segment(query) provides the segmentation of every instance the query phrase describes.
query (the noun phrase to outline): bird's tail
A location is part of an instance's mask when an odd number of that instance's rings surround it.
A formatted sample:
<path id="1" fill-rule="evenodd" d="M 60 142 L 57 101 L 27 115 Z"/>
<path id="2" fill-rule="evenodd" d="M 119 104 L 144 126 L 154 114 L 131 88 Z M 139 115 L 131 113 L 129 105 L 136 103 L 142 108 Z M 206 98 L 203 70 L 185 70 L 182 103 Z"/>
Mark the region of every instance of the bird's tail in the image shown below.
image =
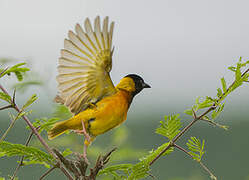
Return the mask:
<path id="1" fill-rule="evenodd" d="M 49 130 L 48 135 L 48 139 L 50 140 L 64 133 L 65 133 L 65 131 L 69 129 L 68 124 L 68 120 L 64 120 L 66 121 L 59 122 L 54 124 L 53 128 Z"/>

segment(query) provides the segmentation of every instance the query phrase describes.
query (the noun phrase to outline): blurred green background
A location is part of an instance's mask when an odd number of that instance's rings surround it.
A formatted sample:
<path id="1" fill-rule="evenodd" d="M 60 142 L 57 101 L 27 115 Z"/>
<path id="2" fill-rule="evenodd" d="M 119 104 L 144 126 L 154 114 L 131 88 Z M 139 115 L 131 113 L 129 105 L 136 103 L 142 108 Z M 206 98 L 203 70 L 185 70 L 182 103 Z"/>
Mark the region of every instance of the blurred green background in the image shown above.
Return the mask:
<path id="1" fill-rule="evenodd" d="M 56 73 L 57 60 L 65 38 L 69 29 L 73 30 L 76 23 L 82 23 L 87 16 L 92 20 L 97 15 L 103 17 L 108 15 L 115 22 L 114 41 L 115 50 L 113 58 L 113 68 L 111 75 L 115 85 L 125 75 L 131 73 L 140 74 L 153 88 L 145 90 L 135 98 L 129 112 L 127 120 L 124 125 L 102 136 L 98 137 L 89 150 L 92 155 L 89 160 L 95 159 L 95 155 L 99 150 L 106 152 L 116 145 L 119 149 L 114 153 L 112 163 L 125 162 L 136 162 L 146 152 L 165 142 L 164 138 L 154 133 L 165 114 L 180 113 L 192 106 L 196 97 L 201 96 L 215 96 L 216 88 L 220 86 L 220 77 L 225 76 L 228 84 L 232 82 L 232 76 L 226 68 L 235 64 L 240 56 L 248 61 L 249 55 L 249 20 L 248 1 L 242 0 L 234 1 L 216 0 L 204 1 L 195 0 L 183 1 L 159 0 L 155 1 L 131 0 L 71 0 L 38 1 L 26 0 L 0 0 L 0 49 L 1 65 L 5 63 L 4 59 L 17 60 L 9 63 L 28 62 L 33 72 L 27 76 L 27 81 L 35 81 L 41 78 L 40 86 L 32 85 L 27 89 L 17 90 L 17 103 L 21 104 L 35 92 L 40 99 L 32 106 L 33 113 L 29 116 L 33 122 L 35 118 L 52 117 L 57 105 L 52 103 L 56 92 Z M 206 140 L 206 153 L 204 157 L 205 164 L 214 172 L 218 179 L 227 180 L 249 180 L 249 174 L 249 147 L 248 90 L 247 83 L 227 97 L 224 111 L 216 121 L 229 126 L 229 132 L 213 127 L 205 123 L 197 123 L 179 142 L 182 146 L 191 135 Z M 204 180 L 209 179 L 207 174 L 201 169 L 197 163 L 176 150 L 175 152 L 155 163 L 152 168 L 152 173 L 157 179 L 178 180 Z M 52 146 L 59 146 L 63 149 L 69 147 L 77 151 L 82 151 L 82 137 L 71 134 L 55 139 Z M 23 143 L 29 134 L 23 120 L 19 120 L 6 139 L 14 143 Z M 39 165 L 32 167 L 28 166 L 21 169 L 17 176 L 21 179 L 33 179 L 44 172 L 45 168 Z M 0 158 L 0 176 L 6 177 L 14 171 L 18 159 L 12 158 L 8 159 Z M 8 110 L 0 111 L 0 137 L 7 128 L 9 124 Z M 13 91 L 13 87 L 16 83 L 16 78 L 6 77 L 0 81 L 9 91 Z M 62 176 L 59 171 L 55 171 L 46 179 L 54 179 Z M 185 115 L 181 113 L 182 121 L 186 124 L 191 120 Z M 32 141 L 33 145 L 38 146 L 37 141 Z"/>
<path id="2" fill-rule="evenodd" d="M 248 180 L 249 175 L 248 166 L 248 155 L 249 145 L 248 141 L 249 135 L 248 131 L 249 125 L 247 112 L 241 113 L 246 104 L 238 104 L 235 97 L 234 102 L 228 103 L 224 111 L 217 120 L 219 123 L 229 125 L 228 131 L 212 126 L 204 122 L 197 123 L 178 143 L 186 148 L 185 143 L 190 136 L 195 136 L 206 141 L 206 153 L 204 156 L 203 161 L 215 174 L 220 179 L 233 180 L 235 179 Z M 134 99 L 134 103 L 131 108 L 127 121 L 119 127 L 105 134 L 98 137 L 90 147 L 88 152 L 90 159 L 93 165 L 98 154 L 107 152 L 114 147 L 118 147 L 118 151 L 114 152 L 110 164 L 125 163 L 130 162 L 135 163 L 149 151 L 158 146 L 167 140 L 163 137 L 154 133 L 159 124 L 159 121 L 163 119 L 164 114 L 171 114 L 178 111 L 178 105 L 175 103 L 162 105 L 158 105 L 158 110 L 147 110 L 143 112 L 134 112 L 133 109 L 137 106 L 144 107 Z M 158 179 L 183 180 L 204 180 L 209 179 L 208 174 L 195 162 L 181 152 L 175 150 L 172 154 L 157 161 L 152 167 L 152 174 Z M 77 152 L 82 152 L 83 144 L 83 137 L 71 133 L 60 137 L 48 142 L 46 134 L 43 134 L 46 140 L 52 147 L 56 147 L 62 150 L 69 148 Z M 43 93 L 40 93 L 38 101 L 32 106 L 32 113 L 29 117 L 33 122 L 36 118 L 47 117 L 53 117 L 58 106 L 50 102 L 44 102 L 45 97 Z M 8 135 L 6 140 L 15 143 L 24 143 L 29 134 L 24 121 L 20 119 Z M 34 179 L 47 170 L 41 165 L 34 165 L 30 166 L 26 166 L 20 169 L 18 175 L 19 179 Z M 0 168 L 1 176 L 6 177 L 12 174 L 17 164 L 18 158 L 0 158 Z M 17 92 L 17 103 L 22 104 L 31 94 L 45 87 L 43 86 L 28 86 L 27 91 L 23 93 Z M 8 110 L 0 111 L 1 119 L 1 126 L 0 137 L 10 124 L 8 114 Z M 46 178 L 53 179 L 60 177 L 65 178 L 57 169 Z M 182 121 L 185 125 L 192 119 L 181 113 Z M 41 147 L 40 143 L 34 137 L 30 145 Z M 13 91 L 9 84 L 8 90 Z M 17 81 L 11 78 L 13 83 Z M 237 105 L 235 109 L 230 109 L 235 107 L 233 104 Z M 236 90 L 238 91 L 243 90 L 243 88 Z M 142 93 L 139 98 L 143 97 Z"/>

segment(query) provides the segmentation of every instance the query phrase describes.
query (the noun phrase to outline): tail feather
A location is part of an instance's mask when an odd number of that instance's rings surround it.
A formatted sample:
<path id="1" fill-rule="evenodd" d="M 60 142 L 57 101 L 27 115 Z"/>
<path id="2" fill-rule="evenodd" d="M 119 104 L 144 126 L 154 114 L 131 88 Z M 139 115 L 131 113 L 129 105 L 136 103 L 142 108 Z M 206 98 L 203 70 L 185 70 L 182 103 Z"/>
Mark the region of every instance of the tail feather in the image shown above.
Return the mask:
<path id="1" fill-rule="evenodd" d="M 64 133 L 66 133 L 64 132 L 70 128 L 67 126 L 67 121 L 64 121 L 56 123 L 52 129 L 50 131 L 49 129 L 48 135 L 48 139 L 50 140 Z"/>

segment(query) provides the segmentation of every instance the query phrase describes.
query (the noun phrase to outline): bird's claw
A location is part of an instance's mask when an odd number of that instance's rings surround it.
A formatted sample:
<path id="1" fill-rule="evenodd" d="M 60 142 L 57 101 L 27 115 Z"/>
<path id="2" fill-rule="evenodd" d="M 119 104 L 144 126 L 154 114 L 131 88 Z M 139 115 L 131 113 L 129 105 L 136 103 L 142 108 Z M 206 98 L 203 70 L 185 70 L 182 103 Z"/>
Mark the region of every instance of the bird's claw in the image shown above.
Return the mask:
<path id="1" fill-rule="evenodd" d="M 81 135 L 83 134 L 88 142 L 91 142 L 91 138 L 90 135 L 83 130 L 73 130 L 73 132 Z"/>

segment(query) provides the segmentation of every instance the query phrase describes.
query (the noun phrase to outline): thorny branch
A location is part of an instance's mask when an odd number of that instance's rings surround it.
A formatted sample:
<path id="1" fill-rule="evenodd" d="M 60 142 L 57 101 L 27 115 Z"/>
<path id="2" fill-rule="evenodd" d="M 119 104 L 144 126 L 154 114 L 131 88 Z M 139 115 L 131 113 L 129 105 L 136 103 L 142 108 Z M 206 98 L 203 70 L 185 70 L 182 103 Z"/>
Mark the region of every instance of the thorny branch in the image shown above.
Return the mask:
<path id="1" fill-rule="evenodd" d="M 44 179 L 45 177 L 55 169 L 58 167 L 55 166 L 51 168 L 42 175 L 39 179 L 40 180 Z"/>
<path id="2" fill-rule="evenodd" d="M 16 168 L 11 178 L 11 180 L 15 180 L 13 179 L 15 178 L 17 173 L 21 166 L 23 166 L 23 164 L 24 156 L 22 156 L 20 160 L 20 162 Z M 32 137 L 34 133 L 32 131 L 28 137 L 27 142 L 26 140 L 25 146 L 28 146 Z"/>
<path id="3" fill-rule="evenodd" d="M 172 141 L 170 141 L 169 145 L 164 148 L 150 163 L 149 165 L 151 166 L 154 162 L 160 158 L 166 151 L 172 147 L 175 147 L 181 150 L 183 150 L 182 148 L 175 144 L 180 138 L 183 135 L 199 120 L 203 120 L 203 117 L 212 111 L 216 109 L 218 105 L 217 104 L 219 103 L 215 103 L 204 112 L 201 115 L 197 116 L 195 111 L 193 109 L 193 120 L 184 128 L 178 133 Z M 217 101 L 218 102 L 222 101 L 224 96 L 226 95 L 226 92 L 230 91 L 230 90 L 233 86 L 236 81 L 235 79 L 234 82 L 228 87 L 227 91 L 222 94 Z M 201 162 L 199 162 L 202 167 L 210 174 L 211 178 L 216 179 L 216 178 L 206 166 Z M 246 75 L 249 71 L 249 67 L 241 76 L 242 77 Z M 185 154 L 187 151 L 185 152 L 184 150 Z"/>
<path id="4" fill-rule="evenodd" d="M 197 161 L 202 167 L 204 169 L 207 171 L 212 179 L 217 180 L 217 179 L 212 172 L 208 169 L 206 165 L 204 165 L 201 161 Z M 194 157 L 187 151 L 187 150 L 176 144 L 174 144 L 174 148 L 175 147 L 185 153 L 192 158 Z"/>
<path id="5" fill-rule="evenodd" d="M 104 168 L 104 167 L 108 162 L 110 159 L 110 155 L 118 148 L 115 148 L 113 149 L 105 155 L 104 156 L 100 155 L 97 159 L 94 168 L 90 168 L 90 173 L 88 176 L 86 173 L 87 167 L 88 169 L 88 164 L 84 161 L 84 157 L 83 159 L 80 154 L 76 154 L 75 152 L 76 159 L 74 160 L 68 159 L 63 156 L 58 150 L 54 149 L 53 150 L 58 157 L 67 169 L 73 174 L 74 174 L 76 180 L 95 180 L 99 171 Z M 51 169 L 50 173 L 52 171 Z M 47 172 L 46 175 L 48 174 Z"/>
<path id="6" fill-rule="evenodd" d="M 98 173 L 110 159 L 110 155 L 117 149 L 115 148 L 113 149 L 105 155 L 103 156 L 100 155 L 97 159 L 97 160 L 94 167 L 90 169 L 90 174 L 86 176 L 86 170 L 87 172 L 88 165 L 81 156 L 80 154 L 76 154 L 77 160 L 71 160 L 67 159 L 58 151 L 54 149 L 52 150 L 47 144 L 38 132 L 39 128 L 35 128 L 30 121 L 27 116 L 23 115 L 22 117 L 26 122 L 31 129 L 31 132 L 26 141 L 25 145 L 28 146 L 30 142 L 33 135 L 35 135 L 48 152 L 54 157 L 57 161 L 56 165 L 55 165 L 43 174 L 40 178 L 40 180 L 44 178 L 54 170 L 54 169 L 59 168 L 66 175 L 69 180 L 77 179 L 88 180 L 95 180 Z M 10 104 L 1 108 L 0 109 L 1 110 L 12 108 L 16 110 L 19 114 L 22 113 L 23 110 L 18 107 L 15 101 L 15 97 L 16 91 L 14 90 L 13 96 L 12 96 Z M 18 171 L 24 164 L 23 165 L 24 156 L 20 157 L 20 162 L 16 168 L 11 178 L 11 180 L 15 178 Z M 2 92 L 9 96 L 9 94 L 4 87 L 0 84 L 0 88 Z M 10 129 L 14 126 L 15 120 L 14 118 L 6 133 L 7 134 Z M 0 73 L 0 76 L 8 69 L 7 67 L 5 70 Z M 71 172 L 75 177 L 74 179 L 69 172 Z M 5 135 L 1 138 L 4 139 Z"/>
<path id="7" fill-rule="evenodd" d="M 57 160 L 57 164 L 42 175 L 39 180 L 41 180 L 45 177 L 55 169 L 60 168 L 63 173 L 69 178 L 67 179 L 73 180 L 73 178 L 68 171 L 69 171 L 74 175 L 76 180 L 95 180 L 97 175 L 100 170 L 104 168 L 104 165 L 108 163 L 110 156 L 116 149 L 116 147 L 104 156 L 99 156 L 95 164 L 94 168 L 90 168 L 90 174 L 86 176 L 86 172 L 88 165 L 79 154 L 76 154 L 77 160 L 66 159 L 59 151 L 55 149 L 51 149 L 40 135 L 37 130 L 32 124 L 25 114 L 22 118 L 26 121 L 26 122 L 32 131 L 25 145 L 28 146 L 32 136 L 35 134 L 39 140 L 48 152 Z M 150 163 L 150 166 L 163 155 L 166 151 L 172 147 L 174 147 L 180 150 L 185 153 L 192 158 L 194 157 L 186 150 L 180 146 L 175 143 L 194 125 L 197 121 L 202 120 L 214 125 L 220 125 L 211 121 L 204 119 L 204 116 L 217 108 L 218 102 L 222 101 L 226 94 L 233 86 L 236 80 L 228 87 L 227 91 L 222 94 L 217 101 L 217 103 L 215 103 L 204 112 L 200 115 L 198 117 L 193 109 L 193 120 L 184 128 L 170 141 L 169 145 L 162 150 L 159 155 L 154 158 Z M 11 100 L 11 104 L 0 108 L 2 110 L 10 108 L 14 108 L 19 114 L 23 111 L 15 104 L 15 90 L 13 96 Z M 198 162 L 202 167 L 205 171 L 209 173 L 212 179 L 217 179 L 209 169 L 200 161 Z M 24 157 L 21 157 L 20 162 L 10 180 L 14 179 L 19 169 L 23 164 Z M 9 95 L 7 91 L 3 87 L 0 83 L 0 88 L 5 94 Z M 248 73 L 249 69 L 248 69 L 240 76 L 242 77 Z M 0 73 L 0 76 L 8 69 L 7 67 L 5 70 Z M 66 169 L 62 166 L 63 164 L 66 168 Z M 248 80 L 244 82 L 249 82 Z"/>
<path id="8" fill-rule="evenodd" d="M 62 165 L 61 162 L 58 161 L 58 158 L 48 145 L 38 132 L 36 128 L 34 127 L 30 121 L 27 116 L 23 115 L 22 117 L 31 129 L 33 133 L 34 133 L 45 148 L 58 162 L 60 165 L 59 167 L 64 174 L 69 178 L 67 179 L 73 180 L 73 178 L 68 172 Z M 15 102 L 15 90 L 14 93 L 12 100 L 11 98 L 11 102 L 12 108 L 13 108 L 19 113 L 21 113 L 21 109 L 19 108 Z M 4 87 L 0 84 L 0 88 L 5 94 L 9 95 L 9 94 Z M 7 69 L 6 69 L 0 73 L 0 76 L 4 73 Z"/>

